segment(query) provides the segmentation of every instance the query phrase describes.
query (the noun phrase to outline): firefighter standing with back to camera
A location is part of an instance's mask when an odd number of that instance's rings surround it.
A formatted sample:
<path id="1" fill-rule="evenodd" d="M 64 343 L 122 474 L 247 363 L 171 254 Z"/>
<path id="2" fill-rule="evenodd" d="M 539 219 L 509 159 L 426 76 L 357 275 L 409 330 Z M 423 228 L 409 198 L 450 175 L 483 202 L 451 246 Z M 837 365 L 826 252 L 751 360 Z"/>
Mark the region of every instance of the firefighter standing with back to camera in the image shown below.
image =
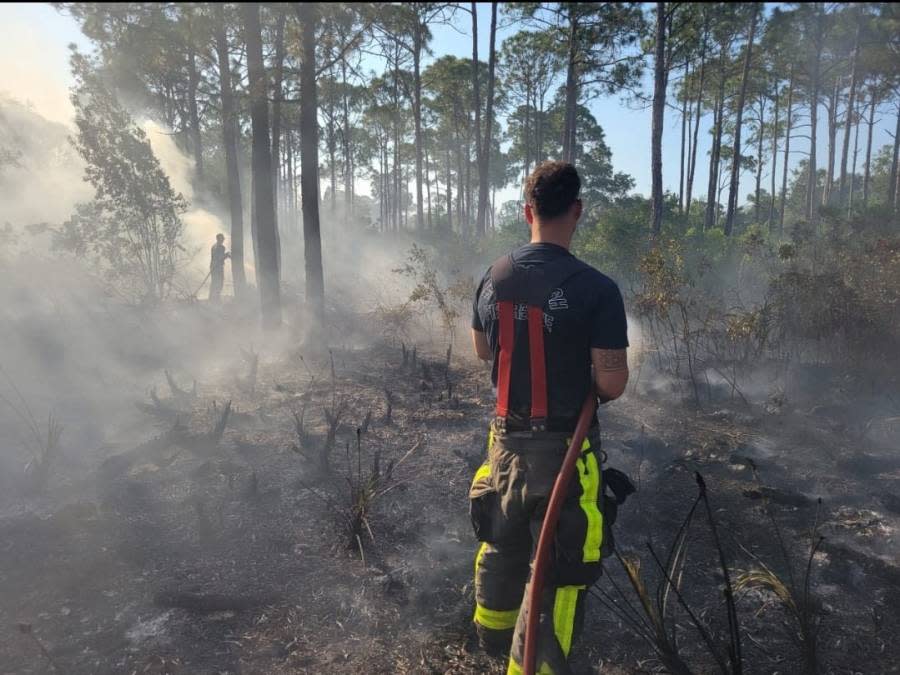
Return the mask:
<path id="1" fill-rule="evenodd" d="M 593 387 L 601 405 L 622 395 L 628 382 L 626 317 L 621 293 L 614 281 L 568 252 L 582 209 L 579 175 L 572 164 L 545 161 L 527 178 L 525 186 L 525 217 L 531 229 L 531 242 L 496 260 L 477 287 L 471 332 L 478 358 L 493 362 L 492 379 L 497 389 L 497 407 L 488 438 L 488 458 L 476 473 L 469 493 L 472 524 L 481 543 L 475 563 L 476 628 L 482 647 L 497 654 L 510 650 L 509 675 L 523 672 L 525 611 L 520 611 L 529 577 L 530 562 L 551 491 L 583 402 Z M 575 633 L 582 620 L 585 591 L 601 576 L 601 555 L 610 522 L 604 522 L 599 426 L 595 415 L 560 513 L 551 559 L 550 575 L 542 595 L 535 672 L 555 675 L 570 672 L 567 661 Z"/>

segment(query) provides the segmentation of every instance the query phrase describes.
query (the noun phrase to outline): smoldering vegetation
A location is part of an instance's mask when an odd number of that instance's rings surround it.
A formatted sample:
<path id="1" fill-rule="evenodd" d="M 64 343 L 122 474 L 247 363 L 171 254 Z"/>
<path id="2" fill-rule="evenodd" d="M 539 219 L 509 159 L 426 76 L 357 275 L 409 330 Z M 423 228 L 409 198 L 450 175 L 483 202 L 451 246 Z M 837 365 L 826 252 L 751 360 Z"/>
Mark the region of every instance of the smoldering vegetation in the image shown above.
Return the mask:
<path id="1" fill-rule="evenodd" d="M 897 140 L 878 148 L 878 135 L 897 115 L 891 8 L 883 5 L 770 7 L 660 3 L 673 17 L 653 30 L 657 5 L 495 6 L 473 17 L 463 5 L 66 5 L 60 7 L 99 49 L 94 55 L 71 52 L 73 123 L 61 125 L 9 94 L 0 98 L 0 669 L 10 673 L 503 673 L 507 664 L 477 650 L 472 628 L 474 540 L 465 502 L 469 481 L 482 460 L 493 399 L 487 368 L 471 357 L 468 330 L 474 287 L 494 256 L 528 238 L 518 202 L 490 198 L 546 158 L 571 158 L 583 173 L 585 210 L 573 251 L 618 280 L 629 312 L 631 382 L 626 396 L 599 411 L 608 462 L 629 474 L 638 488 L 605 535 L 605 576 L 590 592 L 572 672 L 892 672 L 898 662 L 900 481 L 900 243 L 897 236 Z M 636 89 L 661 37 L 670 44 L 668 121 L 683 121 L 685 176 L 678 194 L 634 195 L 632 178 L 617 171 L 584 87 L 566 87 L 568 44 L 581 45 L 590 77 L 609 76 L 607 56 L 620 64 L 606 94 Z M 419 52 L 441 26 L 475 32 L 474 17 L 495 40 L 482 60 Z M 222 303 L 209 301 L 209 247 L 222 231 L 229 251 Z M 828 115 L 829 167 L 817 169 L 805 136 L 816 113 Z M 708 197 L 691 198 L 698 135 L 711 134 Z M 727 175 L 734 166 L 757 179 L 750 201 L 741 205 Z M 743 113 L 745 148 L 734 132 Z M 363 54 L 379 53 L 378 74 Z M 853 153 L 839 142 L 857 134 Z"/>

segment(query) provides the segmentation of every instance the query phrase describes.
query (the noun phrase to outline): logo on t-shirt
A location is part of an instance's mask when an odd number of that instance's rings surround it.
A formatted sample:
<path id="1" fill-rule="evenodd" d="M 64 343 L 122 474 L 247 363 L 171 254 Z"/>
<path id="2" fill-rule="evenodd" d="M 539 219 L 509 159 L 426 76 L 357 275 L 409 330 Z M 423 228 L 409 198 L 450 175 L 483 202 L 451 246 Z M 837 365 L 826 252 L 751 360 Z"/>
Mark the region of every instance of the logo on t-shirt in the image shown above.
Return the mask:
<path id="1" fill-rule="evenodd" d="M 548 308 L 552 311 L 569 310 L 569 304 L 562 289 L 558 288 L 552 292 L 548 301 Z M 492 302 L 484 306 L 485 320 L 492 322 L 498 320 L 498 302 Z M 515 304 L 513 314 L 515 321 L 527 321 L 527 304 Z M 544 328 L 548 333 L 552 333 L 555 317 L 543 311 L 543 324 Z M 491 281 L 488 279 L 485 285 L 485 291 L 492 290 L 488 285 Z"/>
<path id="2" fill-rule="evenodd" d="M 556 288 L 551 294 L 548 303 L 549 305 L 549 309 L 554 311 L 562 309 L 568 309 L 569 307 L 568 302 L 561 288 Z"/>

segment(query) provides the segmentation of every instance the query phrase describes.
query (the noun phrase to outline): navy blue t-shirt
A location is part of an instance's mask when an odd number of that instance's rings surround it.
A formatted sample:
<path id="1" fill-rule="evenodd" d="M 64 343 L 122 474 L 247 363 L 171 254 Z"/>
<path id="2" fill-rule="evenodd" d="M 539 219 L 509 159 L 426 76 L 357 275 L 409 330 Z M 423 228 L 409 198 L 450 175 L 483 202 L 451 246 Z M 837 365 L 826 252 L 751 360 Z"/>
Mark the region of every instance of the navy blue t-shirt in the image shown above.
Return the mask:
<path id="1" fill-rule="evenodd" d="M 560 287 L 552 291 L 544 307 L 544 336 L 548 389 L 548 430 L 568 431 L 573 429 L 582 405 L 592 385 L 590 349 L 624 349 L 628 346 L 626 317 L 621 293 L 613 280 L 591 266 L 565 280 Z M 527 364 L 527 322 L 523 308 L 516 307 L 514 357 L 515 363 L 510 380 L 510 405 L 509 426 L 526 428 L 530 413 L 530 377 L 527 367 L 515 367 L 519 364 Z M 499 345 L 498 334 L 497 307 L 489 269 L 478 286 L 473 306 L 472 328 L 485 333 L 493 354 L 492 381 L 496 387 Z M 576 258 L 563 247 L 548 243 L 531 243 L 512 251 L 513 266 L 532 267 L 567 257 L 575 262 Z"/>

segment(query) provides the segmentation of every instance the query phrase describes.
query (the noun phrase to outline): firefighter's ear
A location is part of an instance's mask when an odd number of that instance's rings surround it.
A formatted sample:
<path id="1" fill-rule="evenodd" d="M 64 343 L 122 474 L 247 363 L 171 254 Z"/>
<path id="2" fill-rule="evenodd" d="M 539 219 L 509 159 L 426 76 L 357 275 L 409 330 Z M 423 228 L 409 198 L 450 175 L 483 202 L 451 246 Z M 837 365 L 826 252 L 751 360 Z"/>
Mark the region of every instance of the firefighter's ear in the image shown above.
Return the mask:
<path id="1" fill-rule="evenodd" d="M 577 222 L 580 218 L 582 214 L 583 208 L 582 202 L 580 198 L 575 200 L 573 211 L 574 220 Z"/>
<path id="2" fill-rule="evenodd" d="M 534 217 L 533 210 L 530 204 L 526 201 L 524 208 L 525 220 L 529 226 L 533 225 Z"/>

